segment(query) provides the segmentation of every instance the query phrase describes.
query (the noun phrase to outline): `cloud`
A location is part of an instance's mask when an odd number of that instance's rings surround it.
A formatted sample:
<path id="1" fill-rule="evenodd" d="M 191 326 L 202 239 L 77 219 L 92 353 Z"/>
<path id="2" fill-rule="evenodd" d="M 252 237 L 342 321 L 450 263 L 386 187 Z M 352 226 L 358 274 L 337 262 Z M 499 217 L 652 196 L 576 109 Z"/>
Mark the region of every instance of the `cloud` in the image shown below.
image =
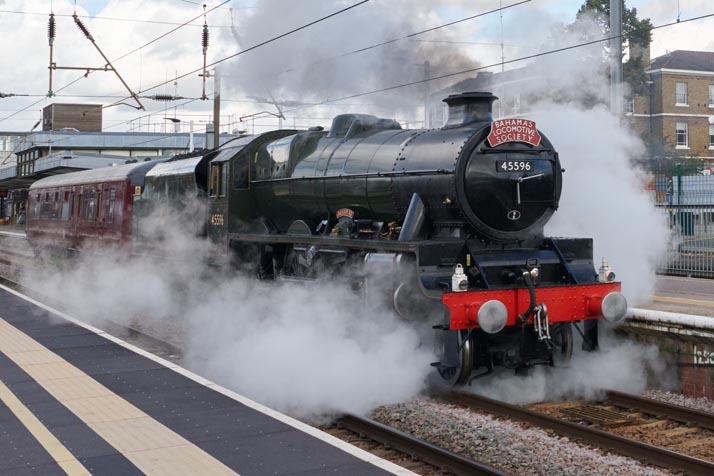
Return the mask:
<path id="1" fill-rule="evenodd" d="M 706 19 L 699 20 L 656 30 L 653 33 L 653 42 L 651 48 L 653 58 L 678 49 L 702 51 L 714 51 L 714 39 L 710 33 L 714 28 L 714 16 Z M 637 7 L 639 18 L 651 18 L 653 25 L 658 25 L 676 22 L 679 13 L 681 21 L 703 15 L 714 13 L 711 1 L 707 0 L 686 0 L 661 2 L 663 1 L 650 1 L 628 2 L 628 6 Z M 679 3 L 679 12 L 677 8 Z"/>
<path id="2" fill-rule="evenodd" d="M 223 124 L 234 122 L 225 129 L 246 128 L 237 122 L 238 117 L 267 109 L 272 106 L 253 103 L 246 96 L 268 97 L 268 89 L 280 98 L 311 102 L 354 94 L 424 78 L 423 61 L 431 62 L 431 75 L 500 61 L 501 17 L 496 13 L 360 54 L 312 65 L 315 61 L 496 8 L 499 3 L 488 0 L 449 0 L 436 3 L 426 0 L 399 0 L 369 3 L 223 64 Z M 0 100 L 0 120 L 36 101 L 40 102 L 0 123 L 0 130 L 27 130 L 37 121 L 43 106 L 56 102 L 80 102 L 108 104 L 128 94 L 112 72 L 93 72 L 60 93 L 85 97 L 41 98 L 48 90 L 49 51 L 46 33 L 50 5 L 56 14 L 71 15 L 75 8 L 73 0 L 2 0 L 3 10 L 25 13 L 0 13 L 0 27 L 13 46 L 4 52 L 5 63 L 13 66 L 0 71 L 0 92 L 33 95 Z M 162 22 L 182 23 L 202 13 L 202 5 L 172 0 L 104 0 L 77 2 L 79 15 L 96 14 L 94 18 L 83 20 L 109 58 L 116 58 L 175 28 Z M 283 11 L 284 1 L 262 0 L 249 9 L 233 2 L 207 15 L 211 37 L 207 62 L 215 61 L 335 11 L 349 3 L 305 0 L 287 16 Z M 141 90 L 164 82 L 168 83 L 146 93 L 178 94 L 192 99 L 201 96 L 202 81 L 195 73 L 173 85 L 173 77 L 202 67 L 201 34 L 202 18 L 193 25 L 179 30 L 116 63 L 116 67 L 133 90 Z M 551 0 L 518 5 L 503 12 L 503 38 L 506 60 L 533 54 L 549 35 L 548 24 L 571 22 L 580 3 Z M 412 123 L 422 117 L 423 86 L 418 86 L 383 95 L 368 96 L 334 105 L 293 111 L 296 125 L 328 125 L 331 117 L 341 112 L 360 112 L 387 115 Z M 58 17 L 54 62 L 61 66 L 103 66 L 103 60 L 68 17 Z M 714 18 L 655 31 L 652 51 L 655 56 L 674 49 L 714 49 L 714 39 L 708 33 L 714 26 Z M 148 115 L 160 115 L 175 104 L 144 100 L 148 114 L 120 106 L 104 110 L 105 126 L 117 131 L 129 129 L 123 121 L 143 115 L 142 124 L 164 122 Z M 628 1 L 656 24 L 677 20 L 676 2 Z M 201 121 L 211 121 L 212 105 L 206 101 L 196 101 L 176 111 L 179 116 L 193 114 L 199 131 Z M 710 3 L 706 0 L 681 0 L 682 19 L 710 12 Z M 54 74 L 55 91 L 82 76 L 82 72 L 57 70 Z M 277 121 L 273 117 L 256 121 L 261 130 L 277 127 Z M 144 22 L 108 20 L 103 18 L 138 19 Z M 432 83 L 429 91 L 439 90 L 443 84 Z M 210 95 L 214 85 L 210 79 L 206 88 Z M 108 94 L 116 98 L 86 97 Z M 289 74 L 279 74 L 289 68 L 297 69 Z M 150 130 L 164 130 L 155 124 Z M 534 23 L 538 28 L 523 28 Z"/>

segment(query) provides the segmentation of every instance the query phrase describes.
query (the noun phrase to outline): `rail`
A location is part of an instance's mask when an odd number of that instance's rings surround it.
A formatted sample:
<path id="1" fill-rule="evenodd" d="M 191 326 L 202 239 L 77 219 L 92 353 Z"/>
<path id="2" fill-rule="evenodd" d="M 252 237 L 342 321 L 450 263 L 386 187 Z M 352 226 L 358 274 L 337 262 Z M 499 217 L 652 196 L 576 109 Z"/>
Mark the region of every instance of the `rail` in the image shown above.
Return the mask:
<path id="1" fill-rule="evenodd" d="M 659 401 L 636 395 L 611 390 L 607 392 L 606 399 L 614 405 L 632 409 L 636 409 L 648 414 L 667 418 L 668 419 L 695 425 L 709 429 L 714 430 L 714 414 L 707 412 L 688 408 Z"/>
<path id="2" fill-rule="evenodd" d="M 447 398 L 449 401 L 485 411 L 554 431 L 562 435 L 577 439 L 596 446 L 656 465 L 670 469 L 682 471 L 689 475 L 700 476 L 709 476 L 714 474 L 714 463 L 695 458 L 660 447 L 651 445 L 593 428 L 563 420 L 518 406 L 509 404 L 481 396 L 459 392 L 450 394 Z"/>
<path id="3" fill-rule="evenodd" d="M 372 420 L 353 415 L 345 415 L 338 422 L 339 426 L 367 437 L 384 445 L 414 457 L 422 461 L 459 476 L 509 476 L 505 472 L 437 446 L 408 434 Z"/>

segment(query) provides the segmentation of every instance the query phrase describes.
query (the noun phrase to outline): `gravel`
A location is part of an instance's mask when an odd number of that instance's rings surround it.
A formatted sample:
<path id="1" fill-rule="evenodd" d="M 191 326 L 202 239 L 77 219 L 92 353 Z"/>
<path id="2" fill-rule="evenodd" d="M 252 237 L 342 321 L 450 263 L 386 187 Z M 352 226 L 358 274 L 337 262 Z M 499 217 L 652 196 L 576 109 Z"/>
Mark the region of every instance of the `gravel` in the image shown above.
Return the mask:
<path id="1" fill-rule="evenodd" d="M 418 400 L 406 403 L 381 407 L 375 410 L 371 417 L 376 420 L 458 453 L 516 475 L 580 476 L 599 475 L 629 475 L 656 476 L 674 474 L 663 470 L 642 464 L 633 459 L 605 453 L 601 450 L 579 445 L 567 439 L 542 430 L 499 419 L 460 407 L 428 400 Z"/>
<path id="2" fill-rule="evenodd" d="M 646 392 L 644 396 L 653 399 L 685 407 L 714 413 L 714 401 L 705 397 L 690 397 L 683 394 L 654 389 Z"/>

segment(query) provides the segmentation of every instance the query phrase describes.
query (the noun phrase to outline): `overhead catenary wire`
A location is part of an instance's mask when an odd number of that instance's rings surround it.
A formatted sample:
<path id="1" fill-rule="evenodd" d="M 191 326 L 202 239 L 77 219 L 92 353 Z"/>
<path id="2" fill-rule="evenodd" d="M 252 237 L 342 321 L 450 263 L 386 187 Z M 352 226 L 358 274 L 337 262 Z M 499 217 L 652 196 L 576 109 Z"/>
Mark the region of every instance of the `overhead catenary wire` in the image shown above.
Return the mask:
<path id="1" fill-rule="evenodd" d="M 145 47 L 175 31 L 191 22 L 229 2 L 231 0 L 225 0 L 224 2 L 199 15 L 175 28 L 155 39 L 148 42 L 141 47 L 134 50 L 114 60 L 117 61 Z M 7 116 L 0 118 L 0 122 L 7 120 L 29 109 L 46 100 L 47 95 L 43 95 L 39 100 L 32 103 L 25 107 L 18 110 Z M 55 91 L 59 92 L 84 79 L 88 75 L 83 75 Z M 5 164 L 17 149 L 17 147 L 8 153 L 0 163 L 0 165 Z M 54 40 L 55 29 L 51 27 L 53 26 L 51 21 L 48 30 L 48 35 L 51 40 Z M 66 15 L 74 18 L 76 22 L 78 18 L 75 10 L 74 15 Z M 76 24 L 81 28 L 82 24 L 81 21 Z M 186 104 L 193 102 L 195 100 L 189 100 Z M 32 132 L 39 122 L 31 129 Z M 115 104 L 121 103 L 125 98 Z M 85 34 L 89 34 L 88 30 Z"/>
<path id="2" fill-rule="evenodd" d="M 288 113 L 306 108 L 319 106 L 387 91 L 435 80 L 446 78 L 499 66 L 503 63 L 499 62 L 491 65 L 477 67 L 437 76 L 400 84 L 365 92 L 358 93 L 346 96 L 297 107 L 285 110 L 284 112 Z M 552 54 L 586 46 L 611 40 L 609 37 L 573 45 L 525 56 L 505 61 L 504 64 L 510 64 Z M 656 26 L 651 29 L 660 29 L 679 24 L 700 20 L 714 16 L 714 13 L 677 21 Z M 137 119 L 133 119 L 119 124 L 128 123 Z M 229 57 L 221 61 L 231 58 Z"/>
<path id="3" fill-rule="evenodd" d="M 596 44 L 605 42 L 615 39 L 625 37 L 626 34 L 609 36 L 599 39 L 550 50 L 509 60 L 501 61 L 491 64 L 467 69 L 413 81 L 390 86 L 374 90 L 352 94 L 338 98 L 330 99 L 315 103 L 284 110 L 285 114 L 295 111 L 318 106 L 338 101 L 342 101 L 403 88 L 424 83 L 475 72 L 499 66 L 524 61 Z M 652 30 L 664 28 L 704 19 L 714 17 L 714 12 L 683 20 L 663 24 L 652 27 Z"/>
<path id="4" fill-rule="evenodd" d="M 327 15 L 274 37 L 240 51 L 232 55 L 223 58 L 207 65 L 208 68 L 219 64 L 231 59 L 259 48 L 312 26 L 326 20 L 346 12 L 367 3 L 372 0 L 361 0 L 359 2 Z M 140 91 L 142 93 L 158 88 L 176 80 L 185 78 L 202 70 L 202 68 L 198 68 L 178 76 L 173 80 L 166 81 Z"/>
<path id="5" fill-rule="evenodd" d="M 415 37 L 475 19 L 531 2 L 533 0 L 522 0 L 522 1 L 505 6 L 483 12 L 422 30 L 371 45 L 317 60 L 303 65 L 299 67 L 289 68 L 278 73 L 281 74 L 307 69 L 319 64 L 337 59 L 346 57 L 368 51 L 405 40 L 416 41 L 425 41 L 423 40 L 413 40 Z"/>
<path id="6" fill-rule="evenodd" d="M 115 62 L 120 60 L 144 48 L 165 37 L 181 28 L 186 26 L 191 22 L 209 13 L 230 1 L 231 0 L 225 0 L 220 4 L 197 16 L 181 24 L 176 28 L 169 31 L 133 50 L 113 60 Z M 41 97 L 41 99 L 22 108 L 5 117 L 0 118 L 0 123 L 10 119 L 44 101 L 47 97 L 47 95 L 37 95 L 37 97 Z M 58 93 L 68 88 L 87 77 L 84 73 L 83 75 L 54 91 L 54 97 Z M 55 16 L 62 16 L 73 17 L 73 15 L 61 15 L 55 14 Z M 122 95 L 122 101 L 129 98 Z M 29 97 L 34 95 L 25 95 Z"/>
<path id="7" fill-rule="evenodd" d="M 369 2 L 371 0 L 362 0 L 362 1 L 312 21 L 294 29 L 252 46 L 233 55 L 224 58 L 208 65 L 206 67 L 214 66 L 229 59 L 256 49 L 278 40 L 309 27 L 333 17 L 346 12 L 352 9 Z M 164 82 L 141 91 L 142 93 L 165 85 L 172 82 L 203 70 L 203 68 L 200 68 L 176 77 L 172 80 Z M 123 123 L 128 123 L 137 120 L 138 118 L 134 118 Z M 185 103 L 176 107 L 181 107 L 189 103 Z M 122 124 L 122 123 L 111 126 L 115 127 Z M 122 101 L 119 101 L 112 104 L 117 104 Z M 142 118 L 147 116 L 145 115 L 139 117 Z M 124 97 L 123 100 L 128 98 Z M 189 101 L 193 102 L 194 100 Z"/>
<path id="8" fill-rule="evenodd" d="M 415 32 L 383 42 L 340 54 L 339 57 L 344 57 L 363 52 L 393 43 L 406 39 L 411 39 L 417 36 L 461 23 L 493 13 L 517 6 L 523 4 L 531 2 L 533 0 L 523 0 L 523 1 L 463 18 Z M 370 0 L 365 0 L 358 3 L 290 31 L 210 64 L 177 77 L 173 81 L 184 78 L 195 73 L 260 47 L 320 22 L 339 14 L 368 2 Z M 164 37 L 191 22 L 201 17 L 199 14 L 198 16 L 182 24 L 178 27 L 134 50 L 113 60 L 115 62 L 139 50 Z M 172 81 L 166 81 L 162 83 L 140 91 L 140 93 L 152 90 L 165 85 Z M 122 104 L 129 97 L 123 96 L 121 100 L 104 107 L 111 107 L 115 105 Z M 227 0 L 209 10 L 207 13 L 228 3 L 231 0 Z M 326 58 L 310 64 L 316 64 L 320 62 L 330 60 L 330 58 Z M 204 27 L 204 45 L 207 39 Z M 293 71 L 296 69 L 290 69 L 283 72 Z M 0 118 L 0 123 L 4 120 Z M 58 92 L 64 89 L 62 87 Z M 206 97 L 204 92 L 203 97 Z"/>
<path id="9" fill-rule="evenodd" d="M 80 18 L 93 21 L 96 20 L 137 23 L 146 24 L 171 25 L 182 25 L 181 23 L 155 20 L 143 20 L 127 18 L 122 18 L 98 16 L 78 15 Z M 44 16 L 48 14 L 41 12 L 32 12 L 0 9 L 0 14 L 12 14 L 36 16 Z M 231 28 L 231 25 L 217 25 L 208 25 L 212 28 Z M 72 17 L 72 14 L 62 14 L 56 13 L 55 17 Z M 239 8 L 233 8 L 236 10 L 245 10 L 254 8 L 256 7 L 243 7 Z M 186 26 L 201 27 L 203 24 L 190 24 Z M 220 8 L 220 6 L 211 8 Z"/>
<path id="10" fill-rule="evenodd" d="M 481 17 L 531 2 L 533 0 L 522 0 L 522 1 L 473 15 L 415 32 L 403 36 L 340 54 L 334 57 L 322 59 L 304 66 L 298 69 L 303 69 L 332 59 L 344 57 L 367 51 L 404 40 L 415 41 L 420 41 L 412 39 L 418 36 L 472 20 Z M 210 64 L 203 67 L 204 72 L 207 67 L 215 65 L 228 60 L 288 35 L 360 5 L 370 0 L 366 0 L 357 4 L 351 6 L 303 26 L 262 43 L 258 44 Z M 177 76 L 174 80 L 182 79 L 202 70 L 196 68 L 196 70 Z M 145 92 L 168 84 L 170 81 L 165 82 L 143 90 L 140 92 Z M 283 71 L 278 74 L 299 70 L 296 68 Z"/>
<path id="11" fill-rule="evenodd" d="M 178 30 L 187 26 L 192 22 L 202 17 L 204 17 L 209 13 L 230 2 L 232 0 L 225 0 L 218 5 L 207 10 L 193 18 L 187 21 L 180 24 L 175 28 L 170 30 L 163 34 L 153 39 L 139 47 L 113 60 L 115 62 L 120 60 L 126 57 L 139 51 L 173 33 Z"/>

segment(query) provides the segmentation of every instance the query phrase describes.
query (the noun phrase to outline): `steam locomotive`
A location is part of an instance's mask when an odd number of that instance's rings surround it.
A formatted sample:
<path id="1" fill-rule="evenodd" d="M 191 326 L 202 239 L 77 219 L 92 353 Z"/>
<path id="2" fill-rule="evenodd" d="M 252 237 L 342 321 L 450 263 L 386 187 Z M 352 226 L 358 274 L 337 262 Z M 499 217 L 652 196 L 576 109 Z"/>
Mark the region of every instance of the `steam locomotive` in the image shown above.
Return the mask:
<path id="1" fill-rule="evenodd" d="M 465 384 L 502 366 L 522 371 L 538 364 L 552 364 L 569 358 L 573 349 L 573 328 L 581 333 L 585 349 L 597 348 L 597 320 L 620 321 L 628 306 L 607 263 L 595 271 L 592 239 L 544 237 L 543 227 L 559 206 L 563 172 L 556 150 L 531 120 L 519 119 L 492 120 L 493 94 L 470 92 L 447 97 L 448 121 L 441 129 L 404 130 L 397 121 L 358 114 L 337 115 L 328 131 L 318 127 L 305 131 L 281 130 L 235 139 L 212 151 L 151 166 L 141 163 L 113 168 L 118 191 L 112 196 L 121 203 L 109 204 L 114 186 L 96 170 L 39 180 L 31 187 L 27 231 L 30 240 L 62 240 L 73 247 L 92 240 L 137 241 L 142 207 L 160 200 L 177 202 L 170 193 L 155 193 L 175 187 L 185 203 L 186 197 L 206 201 L 205 235 L 241 265 L 250 264 L 262 279 L 314 280 L 350 272 L 352 280 L 370 303 L 386 304 L 405 320 L 435 328 L 441 360 L 433 364 L 440 376 L 452 384 Z M 42 214 L 44 201 L 66 197 L 66 214 L 62 203 L 46 205 L 50 213 Z M 80 225 L 83 220 L 102 230 L 101 236 Z"/>

